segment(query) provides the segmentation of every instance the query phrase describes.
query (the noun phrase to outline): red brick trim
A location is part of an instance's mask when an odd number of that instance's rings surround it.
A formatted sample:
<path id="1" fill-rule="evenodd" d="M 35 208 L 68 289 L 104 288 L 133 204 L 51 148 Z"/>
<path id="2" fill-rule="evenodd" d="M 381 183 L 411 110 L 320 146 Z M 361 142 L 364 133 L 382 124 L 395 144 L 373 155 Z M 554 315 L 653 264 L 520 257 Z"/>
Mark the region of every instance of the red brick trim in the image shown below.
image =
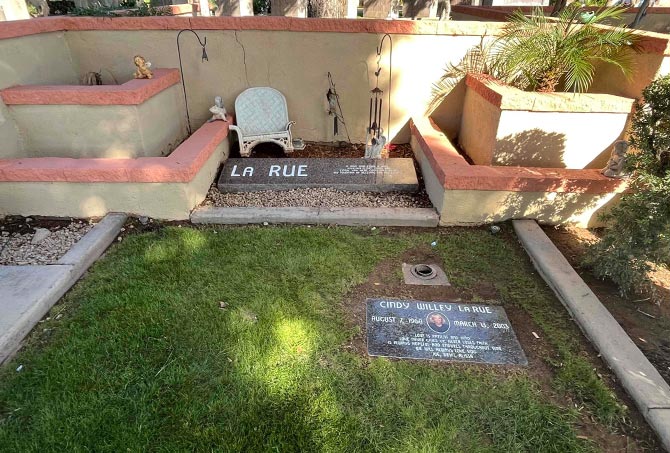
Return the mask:
<path id="1" fill-rule="evenodd" d="M 572 93 L 558 92 L 552 93 L 526 92 L 505 84 L 487 75 L 467 74 L 466 79 L 466 86 L 474 91 L 487 101 L 499 109 L 509 111 L 552 112 L 581 113 L 610 113 L 629 114 L 633 110 L 635 99 L 599 93 Z"/>
<path id="2" fill-rule="evenodd" d="M 75 17 L 59 16 L 6 22 L 0 28 L 0 39 L 13 38 L 28 35 L 59 31 L 87 31 L 94 30 L 117 31 L 144 30 L 179 30 L 185 28 L 192 28 L 198 30 L 254 30 L 308 32 L 370 33 L 446 35 L 481 36 L 486 30 L 489 35 L 496 34 L 503 24 L 428 21 L 353 19 L 329 19 L 255 16 L 241 17 L 180 17 L 170 16 L 106 18 L 96 17 Z"/>
<path id="3" fill-rule="evenodd" d="M 138 105 L 171 86 L 180 82 L 179 69 L 155 69 L 153 79 L 134 79 L 120 85 L 106 85 L 94 86 L 72 85 L 26 85 L 11 87 L 0 91 L 0 96 L 6 105 Z"/>
<path id="4" fill-rule="evenodd" d="M 206 123 L 167 157 L 149 157 L 133 159 L 118 159 L 92 158 L 80 159 L 49 157 L 43 158 L 8 159 L 0 160 L 0 182 L 49 182 L 104 183 L 189 183 L 213 153 L 216 148 L 228 135 L 229 123 L 220 121 Z"/>
<path id="5" fill-rule="evenodd" d="M 499 22 L 431 21 L 354 19 L 327 19 L 280 17 L 171 17 L 167 16 L 103 18 L 99 17 L 72 17 L 60 16 L 3 22 L 0 28 L 0 39 L 14 38 L 29 35 L 60 31 L 90 31 L 94 30 L 117 31 L 144 30 L 179 30 L 185 28 L 191 28 L 199 30 L 246 30 L 310 32 L 356 33 L 424 35 L 479 36 L 485 33 L 489 36 L 497 36 L 504 24 Z M 658 33 L 641 32 L 641 45 L 645 52 L 670 55 L 669 36 Z M 453 11 L 474 15 L 483 14 L 494 20 L 504 20 L 508 13 L 502 13 L 486 8 L 458 5 L 454 5 Z"/>
<path id="6" fill-rule="evenodd" d="M 625 192 L 626 185 L 625 181 L 604 177 L 596 168 L 586 170 L 522 167 L 470 165 L 460 154 L 438 127 L 428 118 L 413 118 L 410 123 L 412 136 L 416 139 L 442 186 L 447 190 L 535 192 L 589 193 L 600 194 Z"/>

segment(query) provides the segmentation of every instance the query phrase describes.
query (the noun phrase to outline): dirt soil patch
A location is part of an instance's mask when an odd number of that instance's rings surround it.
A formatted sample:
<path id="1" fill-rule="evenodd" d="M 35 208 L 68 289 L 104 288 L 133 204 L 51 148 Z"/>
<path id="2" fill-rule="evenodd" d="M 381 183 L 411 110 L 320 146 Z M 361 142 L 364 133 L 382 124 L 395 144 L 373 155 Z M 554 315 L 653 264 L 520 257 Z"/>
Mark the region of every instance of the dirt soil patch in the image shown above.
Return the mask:
<path id="1" fill-rule="evenodd" d="M 295 151 L 288 157 L 295 158 L 362 158 L 365 154 L 365 144 L 352 144 L 345 142 L 326 143 L 322 142 L 307 142 L 305 149 Z M 269 143 L 261 143 L 253 148 L 251 156 L 255 158 L 272 157 L 285 157 L 282 149 L 277 145 Z M 413 158 L 413 152 L 409 144 L 391 144 L 388 149 L 383 151 L 382 157 L 395 158 Z"/>
<path id="2" fill-rule="evenodd" d="M 586 268 L 581 265 L 588 244 L 597 239 L 592 231 L 571 227 L 544 227 L 545 232 L 582 278 L 624 329 L 639 348 L 656 368 L 666 381 L 670 383 L 670 272 L 666 269 L 657 269 L 651 277 L 656 287 L 655 297 L 638 296 L 622 297 L 616 286 L 610 281 L 599 280 Z"/>

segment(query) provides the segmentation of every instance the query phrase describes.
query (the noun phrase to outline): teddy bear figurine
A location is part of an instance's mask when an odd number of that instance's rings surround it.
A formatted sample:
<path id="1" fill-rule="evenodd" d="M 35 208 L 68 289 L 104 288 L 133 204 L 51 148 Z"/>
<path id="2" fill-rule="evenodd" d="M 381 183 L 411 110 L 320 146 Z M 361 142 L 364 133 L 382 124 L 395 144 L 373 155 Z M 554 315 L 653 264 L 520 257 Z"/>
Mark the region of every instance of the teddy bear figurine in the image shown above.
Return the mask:
<path id="1" fill-rule="evenodd" d="M 208 110 L 213 114 L 212 118 L 207 121 L 212 122 L 218 120 L 227 121 L 227 112 L 223 104 L 222 97 L 217 95 L 215 98 L 215 105 Z"/>
<path id="2" fill-rule="evenodd" d="M 137 70 L 133 73 L 134 79 L 144 79 L 142 78 L 153 79 L 153 74 L 150 69 L 151 63 L 146 61 L 144 57 L 140 55 L 136 55 L 133 60 L 135 65 L 137 66 Z"/>
<path id="3" fill-rule="evenodd" d="M 614 178 L 620 178 L 624 177 L 625 158 L 629 145 L 627 141 L 623 140 L 615 141 L 611 154 L 611 156 L 605 167 L 600 171 L 604 176 Z"/>

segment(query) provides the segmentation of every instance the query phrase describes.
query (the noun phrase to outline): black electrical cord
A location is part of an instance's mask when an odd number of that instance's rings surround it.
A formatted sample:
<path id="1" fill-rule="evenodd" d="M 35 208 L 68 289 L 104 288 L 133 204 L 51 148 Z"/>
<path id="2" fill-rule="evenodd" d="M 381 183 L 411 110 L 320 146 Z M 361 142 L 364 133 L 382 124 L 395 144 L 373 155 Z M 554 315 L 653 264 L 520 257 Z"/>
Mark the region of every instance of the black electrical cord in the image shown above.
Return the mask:
<path id="1" fill-rule="evenodd" d="M 188 31 L 192 32 L 197 38 L 199 43 L 202 48 L 202 57 L 201 62 L 208 61 L 208 56 L 206 52 L 206 37 L 202 41 L 198 34 L 192 29 L 183 29 L 178 32 L 176 40 L 179 62 L 181 77 L 182 87 L 185 105 L 187 121 L 188 131 L 189 135 L 192 135 L 192 130 L 188 106 L 184 77 L 182 61 L 179 42 L 179 38 L 183 32 Z"/>

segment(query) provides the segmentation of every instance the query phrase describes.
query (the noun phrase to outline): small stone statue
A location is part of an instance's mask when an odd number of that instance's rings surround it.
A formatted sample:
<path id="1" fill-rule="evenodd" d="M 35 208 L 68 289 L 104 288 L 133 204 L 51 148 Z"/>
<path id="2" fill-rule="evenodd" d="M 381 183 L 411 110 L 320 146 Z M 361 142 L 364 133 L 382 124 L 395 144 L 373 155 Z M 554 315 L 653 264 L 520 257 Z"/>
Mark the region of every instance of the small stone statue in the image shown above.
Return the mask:
<path id="1" fill-rule="evenodd" d="M 602 174 L 607 177 L 618 178 L 622 178 L 625 161 L 625 156 L 629 146 L 628 142 L 624 140 L 620 140 L 615 142 L 612 150 L 610 159 L 607 163 L 606 167 L 601 170 Z"/>
<path id="2" fill-rule="evenodd" d="M 153 78 L 153 74 L 150 69 L 151 63 L 146 61 L 145 58 L 139 55 L 136 55 L 133 60 L 135 65 L 137 66 L 137 70 L 133 73 L 134 79 L 141 79 L 145 78 L 149 79 Z"/>
<path id="3" fill-rule="evenodd" d="M 227 121 L 227 112 L 223 104 L 222 97 L 217 95 L 215 98 L 215 105 L 208 110 L 213 114 L 212 118 L 207 121 L 212 122 L 218 120 Z"/>
<path id="4" fill-rule="evenodd" d="M 372 138 L 371 143 L 369 147 L 366 151 L 365 158 L 373 158 L 377 159 L 381 158 L 382 151 L 387 141 L 386 136 L 382 136 L 378 139 L 375 137 Z"/>

